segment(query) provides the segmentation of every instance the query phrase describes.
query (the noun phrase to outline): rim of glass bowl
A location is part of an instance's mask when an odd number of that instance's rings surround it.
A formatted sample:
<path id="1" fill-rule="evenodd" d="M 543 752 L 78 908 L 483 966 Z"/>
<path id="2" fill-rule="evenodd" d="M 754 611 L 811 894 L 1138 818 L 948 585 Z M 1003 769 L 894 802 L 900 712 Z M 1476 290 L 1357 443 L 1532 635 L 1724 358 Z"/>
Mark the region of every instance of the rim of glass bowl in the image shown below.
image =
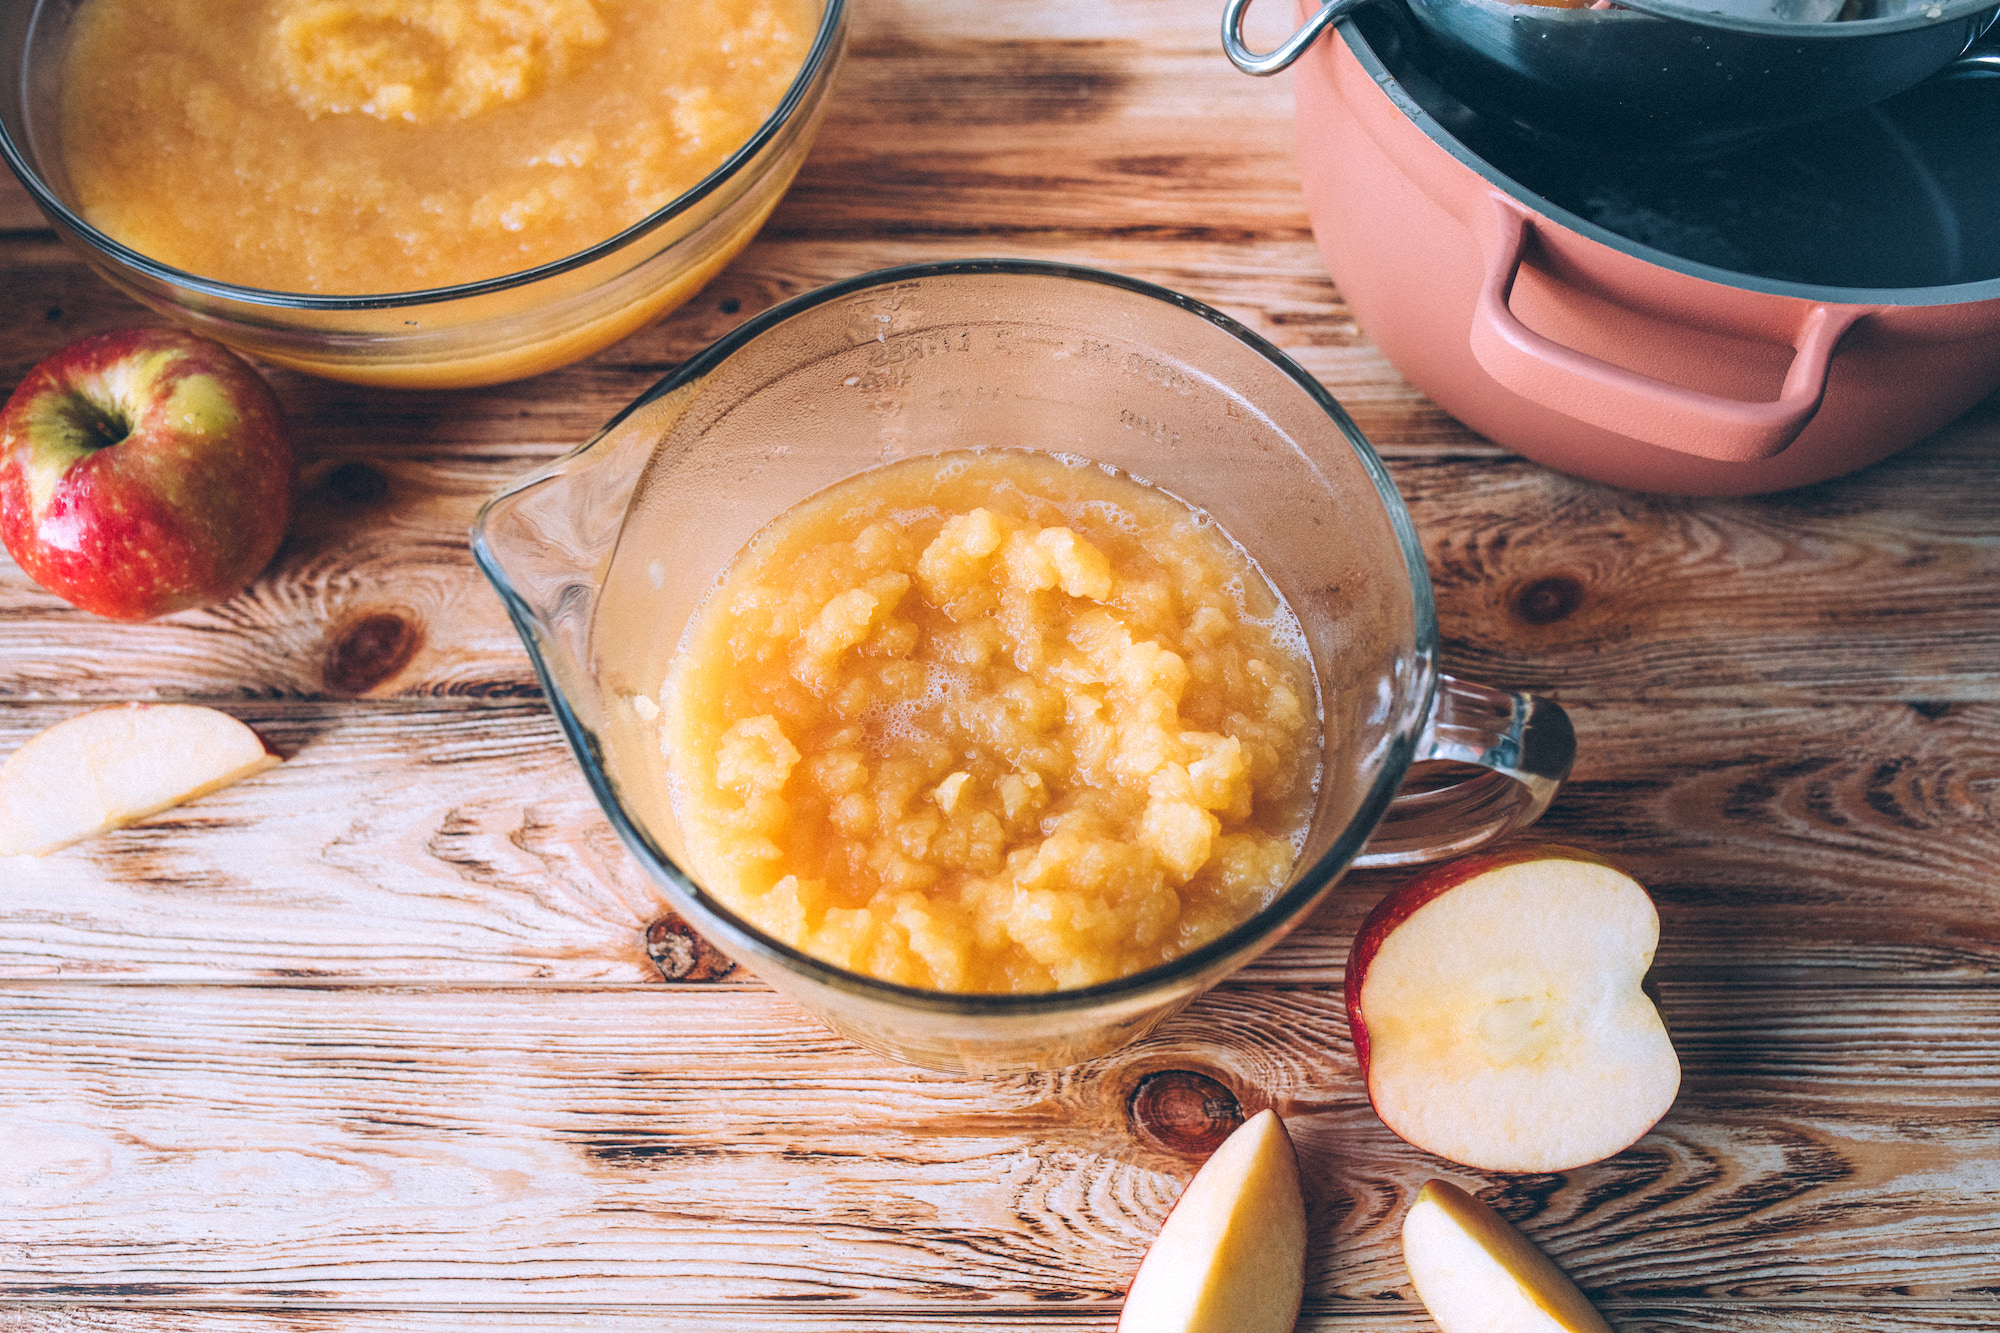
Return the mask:
<path id="1" fill-rule="evenodd" d="M 1373 446 L 1319 381 L 1268 340 L 1210 306 L 1161 286 L 1086 266 L 1047 261 L 981 259 L 904 265 L 866 273 L 802 294 L 745 321 L 643 393 L 577 449 L 509 485 L 483 504 L 473 523 L 471 546 L 476 562 L 499 593 L 532 661 L 537 677 L 596 798 L 622 840 L 650 871 L 718 922 L 740 948 L 837 990 L 935 1014 L 962 1016 L 1020 1016 L 1075 1011 L 1131 999 L 1244 955 L 1234 966 L 1245 964 L 1277 925 L 1303 914 L 1358 855 L 1400 784 L 1437 691 L 1435 606 L 1426 561 L 1405 502 Z M 900 985 L 835 966 L 769 936 L 716 900 L 660 849 L 626 811 L 604 769 L 596 736 L 578 719 L 551 677 L 539 646 L 538 619 L 518 596 L 485 544 L 488 513 L 511 497 L 562 475 L 566 464 L 593 449 L 633 412 L 709 372 L 766 332 L 811 309 L 870 288 L 940 276 L 1045 276 L 1104 285 L 1156 300 L 1205 320 L 1264 357 L 1311 398 L 1340 430 L 1378 493 L 1400 548 L 1413 599 L 1414 650 L 1408 672 L 1417 684 L 1369 790 L 1346 829 L 1312 865 L 1298 872 L 1267 907 L 1209 943 L 1155 967 L 1092 986 L 1025 993 L 936 991 Z"/>
<path id="2" fill-rule="evenodd" d="M 274 308 L 334 312 L 436 304 L 525 286 L 590 264 L 624 248 L 681 215 L 730 181 L 778 135 L 832 64 L 843 25 L 847 0 L 827 0 L 813 41 L 798 72 L 775 109 L 755 132 L 703 179 L 668 204 L 607 239 L 568 256 L 513 273 L 457 285 L 400 292 L 330 295 L 286 292 L 243 286 L 205 277 L 166 265 L 126 246 L 91 225 L 52 192 L 0 120 L 0 153 L 38 204 L 107 255 L 157 281 L 212 297 Z M 43 12 L 39 6 L 27 29 L 29 45 Z"/>

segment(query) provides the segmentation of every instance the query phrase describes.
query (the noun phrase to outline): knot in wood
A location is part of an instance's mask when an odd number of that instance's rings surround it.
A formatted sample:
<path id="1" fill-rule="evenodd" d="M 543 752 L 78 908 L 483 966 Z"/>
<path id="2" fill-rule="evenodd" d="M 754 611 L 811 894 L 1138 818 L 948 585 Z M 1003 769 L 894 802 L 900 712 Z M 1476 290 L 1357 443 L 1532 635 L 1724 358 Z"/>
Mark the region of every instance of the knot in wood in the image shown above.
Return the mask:
<path id="1" fill-rule="evenodd" d="M 1536 579 L 1522 586 L 1512 600 L 1512 610 L 1516 617 L 1530 625 L 1547 625 L 1565 619 L 1577 610 L 1584 598 L 1584 588 L 1581 582 L 1572 576 L 1559 574 Z"/>
<path id="2" fill-rule="evenodd" d="M 381 471 L 365 463 L 345 463 L 334 469 L 327 479 L 328 488 L 341 499 L 350 503 L 363 504 L 381 499 L 388 492 L 388 481 Z"/>
<path id="3" fill-rule="evenodd" d="M 353 614 L 332 632 L 323 667 L 324 684 L 333 692 L 359 695 L 385 681 L 407 666 L 422 645 L 422 631 L 406 616 L 389 610 Z"/>
<path id="4" fill-rule="evenodd" d="M 1211 1076 L 1184 1070 L 1166 1070 L 1146 1076 L 1134 1090 L 1129 1105 L 1132 1124 L 1140 1137 L 1158 1148 L 1180 1156 L 1206 1158 L 1244 1121 L 1242 1107 L 1232 1090 Z"/>
<path id="5" fill-rule="evenodd" d="M 650 923 L 646 933 L 646 951 L 665 980 L 689 982 L 713 981 L 728 976 L 735 968 L 736 964 L 707 941 L 677 914 L 669 913 Z"/>

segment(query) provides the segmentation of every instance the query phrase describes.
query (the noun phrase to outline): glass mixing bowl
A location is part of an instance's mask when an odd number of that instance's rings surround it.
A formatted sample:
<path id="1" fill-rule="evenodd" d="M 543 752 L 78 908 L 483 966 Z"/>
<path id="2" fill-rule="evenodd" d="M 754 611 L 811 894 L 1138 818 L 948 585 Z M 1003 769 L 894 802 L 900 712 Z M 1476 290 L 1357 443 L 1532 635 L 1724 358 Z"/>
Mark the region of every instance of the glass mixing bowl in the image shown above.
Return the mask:
<path id="1" fill-rule="evenodd" d="M 1157 287 L 1094 270 L 1012 260 L 919 265 L 861 276 L 801 297 L 754 318 L 681 367 L 576 452 L 516 483 L 481 509 L 472 550 L 507 605 L 592 789 L 627 846 L 697 931 L 834 1028 L 876 1051 L 932 1068 L 989 1072 L 1070 1066 L 1128 1043 L 1283 937 L 1352 865 L 1403 865 L 1469 850 L 1538 818 L 1569 769 L 1575 740 L 1558 707 L 1439 675 L 1432 591 L 1408 512 L 1376 453 L 1322 385 L 1274 347 L 1213 309 Z M 1254 559 L 1301 620 L 1320 690 L 1323 766 L 1310 829 L 1290 882 L 1264 911 L 1171 963 L 1100 985 L 1030 994 L 968 994 L 910 989 L 832 966 L 766 935 L 708 892 L 687 865 L 651 709 L 635 702 L 656 696 L 686 625 L 736 553 L 771 519 L 833 483 L 886 461 L 954 450 L 1024 446 L 1108 463 L 1206 510 Z M 1413 762 L 1454 759 L 1484 770 L 1455 785 L 1399 792 Z"/>
<path id="2" fill-rule="evenodd" d="M 754 236 L 796 174 L 819 127 L 847 34 L 845 0 L 824 0 L 815 38 L 795 79 L 769 119 L 706 178 L 664 208 L 587 250 L 515 274 L 437 289 L 370 295 L 330 296 L 259 290 L 208 279 L 158 263 L 103 234 L 69 207 L 59 139 L 58 76 L 71 20 L 85 0 L 19 0 L 0 16 L 0 151 L 56 231 L 117 289 L 179 323 L 262 360 L 333 379 L 390 387 L 455 388 L 522 378 L 580 359 L 626 336 L 686 300 L 718 273 Z"/>

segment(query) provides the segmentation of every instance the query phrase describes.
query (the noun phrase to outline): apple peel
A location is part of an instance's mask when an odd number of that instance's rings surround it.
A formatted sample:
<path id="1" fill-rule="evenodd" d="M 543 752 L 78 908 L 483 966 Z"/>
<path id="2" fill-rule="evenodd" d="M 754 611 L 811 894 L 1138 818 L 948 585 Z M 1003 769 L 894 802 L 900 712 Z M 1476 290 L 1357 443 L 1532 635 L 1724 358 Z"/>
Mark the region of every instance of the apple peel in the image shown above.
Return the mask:
<path id="1" fill-rule="evenodd" d="M 1442 1333 L 1613 1333 L 1609 1326 L 1566 1275 L 1510 1223 L 1482 1201 L 1449 1182 L 1433 1180 L 1423 1185 L 1402 1226 L 1405 1263 L 1416 1292 Z"/>
<path id="2" fill-rule="evenodd" d="M 1436 866 L 1387 896 L 1357 931 L 1345 984 L 1350 1026 L 1371 1103 L 1384 1123 L 1407 1142 L 1458 1164 L 1497 1171 L 1562 1171 L 1604 1159 L 1635 1143 L 1666 1113 L 1679 1089 L 1680 1066 L 1659 1011 L 1641 987 L 1658 943 L 1658 914 L 1649 895 L 1631 876 L 1591 852 L 1547 844 L 1525 844 Z"/>
<path id="3" fill-rule="evenodd" d="M 96 709 L 67 719 L 35 735 L 0 764 L 0 856 L 43 855 L 93 835 L 126 825 L 251 776 L 280 762 L 249 727 L 229 715 L 203 706 L 129 704 Z"/>
<path id="4" fill-rule="evenodd" d="M 1131 1283 L 1117 1327 L 1120 1333 L 1287 1333 L 1295 1327 L 1303 1293 L 1306 1223 L 1295 1152 L 1283 1122 L 1268 1108 L 1247 1120 L 1208 1158 L 1174 1206 Z"/>
<path id="5" fill-rule="evenodd" d="M 105 331 L 77 340 L 36 364 L 0 408 L 0 541 L 31 580 L 81 609 L 113 620 L 140 621 L 222 601 L 243 589 L 269 564 L 283 539 L 292 509 L 296 458 L 280 405 L 257 369 L 221 344 L 177 328 L 139 327 Z"/>

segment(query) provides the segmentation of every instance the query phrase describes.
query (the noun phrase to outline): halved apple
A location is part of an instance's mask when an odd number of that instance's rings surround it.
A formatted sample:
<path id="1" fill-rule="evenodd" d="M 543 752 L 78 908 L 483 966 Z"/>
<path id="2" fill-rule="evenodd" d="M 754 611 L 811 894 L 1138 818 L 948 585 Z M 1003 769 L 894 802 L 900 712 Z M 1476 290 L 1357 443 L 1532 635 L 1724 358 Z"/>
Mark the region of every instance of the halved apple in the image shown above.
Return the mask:
<path id="1" fill-rule="evenodd" d="M 1130 1285 L 1118 1326 L 1119 1333 L 1290 1333 L 1296 1322 L 1303 1292 L 1306 1239 L 1304 1207 L 1294 1150 L 1282 1121 L 1268 1108 L 1245 1122 L 1210 1156 L 1174 1206 Z"/>
<path id="2" fill-rule="evenodd" d="M 1504 1218 L 1475 1197 L 1448 1182 L 1433 1180 L 1422 1187 L 1405 1220 L 1402 1235 L 1406 1265 L 1418 1295 L 1442 1333 L 1611 1333 L 1611 1329 L 1567 1276 Z"/>
<path id="3" fill-rule="evenodd" d="M 1347 965 L 1346 1000 L 1357 1056 L 1374 1109 L 1390 1130 L 1420 1148 L 1462 1165 L 1501 1171 L 1561 1171 L 1604 1159 L 1633 1144 L 1665 1114 L 1679 1089 L 1680 1066 L 1658 1011 L 1641 987 L 1658 943 L 1659 919 L 1651 898 L 1633 878 L 1591 852 L 1546 844 L 1529 844 L 1459 859 L 1428 871 L 1387 896 L 1359 928 Z"/>
<path id="4" fill-rule="evenodd" d="M 235 782 L 280 762 L 249 727 L 229 715 L 202 706 L 129 704 L 96 709 L 64 720 L 31 738 L 0 764 L 0 855 L 43 855 L 89 836 L 127 824 Z"/>

